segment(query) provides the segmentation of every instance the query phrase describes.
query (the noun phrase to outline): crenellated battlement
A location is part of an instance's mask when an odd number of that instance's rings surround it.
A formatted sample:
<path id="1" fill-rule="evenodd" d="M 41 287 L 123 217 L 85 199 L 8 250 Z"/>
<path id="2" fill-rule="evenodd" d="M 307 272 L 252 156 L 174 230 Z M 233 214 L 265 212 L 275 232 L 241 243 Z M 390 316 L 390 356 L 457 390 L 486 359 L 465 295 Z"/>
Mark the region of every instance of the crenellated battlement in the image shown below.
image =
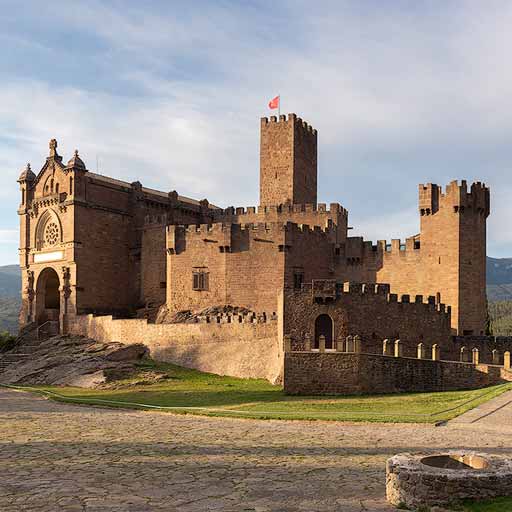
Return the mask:
<path id="1" fill-rule="evenodd" d="M 342 243 L 338 244 L 338 251 L 339 255 L 350 260 L 355 259 L 362 263 L 365 262 L 373 262 L 377 259 L 387 258 L 397 255 L 404 259 L 409 256 L 416 257 L 420 254 L 420 236 L 416 235 L 403 240 L 399 239 L 385 240 L 379 240 L 375 243 L 365 240 L 361 237 L 349 237 Z"/>
<path id="2" fill-rule="evenodd" d="M 334 280 L 315 280 L 311 283 L 307 283 L 303 285 L 301 290 L 292 292 L 294 294 L 304 294 L 313 297 L 313 302 L 330 300 L 335 302 L 339 300 L 364 300 L 365 297 L 380 297 L 380 301 L 384 303 L 391 304 L 410 305 L 411 308 L 416 307 L 420 307 L 427 311 L 441 314 L 451 317 L 451 307 L 436 301 L 436 297 L 432 296 L 401 294 L 390 293 L 391 288 L 389 284 L 385 283 L 365 283 L 349 281 L 345 282 L 337 282 Z"/>
<path id="3" fill-rule="evenodd" d="M 333 227 L 329 226 L 324 227 L 320 226 L 311 226 L 307 224 L 300 224 L 292 222 L 261 222 L 239 223 L 219 223 L 192 225 L 171 225 L 167 226 L 167 232 L 179 234 L 186 237 L 198 235 L 199 236 L 232 233 L 247 231 L 254 233 L 281 233 L 285 232 L 303 234 L 311 234 L 324 236 L 332 232 Z"/>
<path id="4" fill-rule="evenodd" d="M 338 203 L 331 203 L 328 208 L 324 202 L 317 204 L 293 204 L 267 205 L 256 207 L 252 206 L 246 207 L 230 207 L 213 212 L 215 220 L 226 217 L 236 217 L 272 214 L 277 215 L 300 214 L 309 214 L 314 213 L 327 216 L 337 216 L 348 217 L 348 211 Z"/>
<path id="5" fill-rule="evenodd" d="M 462 214 L 471 212 L 488 217 L 490 210 L 490 192 L 488 187 L 482 182 L 474 182 L 468 192 L 468 188 L 466 180 L 459 181 L 455 180 L 446 186 L 444 192 L 441 186 L 431 183 L 419 185 L 419 208 L 421 216 L 425 216 L 432 215 L 438 212 L 440 208 L 452 208 L 454 213 Z"/>
<path id="6" fill-rule="evenodd" d="M 228 313 L 224 313 L 216 315 L 204 314 L 206 315 L 196 315 L 191 319 L 184 322 L 188 324 L 192 323 L 213 324 L 262 324 L 276 322 L 278 318 L 276 313 L 260 312 L 261 313 L 251 312 L 236 314 Z"/>
<path id="7" fill-rule="evenodd" d="M 274 125 L 292 124 L 295 126 L 299 126 L 306 132 L 316 136 L 318 131 L 305 121 L 304 121 L 294 113 L 289 113 L 288 116 L 283 114 L 283 115 L 278 116 L 262 117 L 260 121 L 262 128 Z"/>

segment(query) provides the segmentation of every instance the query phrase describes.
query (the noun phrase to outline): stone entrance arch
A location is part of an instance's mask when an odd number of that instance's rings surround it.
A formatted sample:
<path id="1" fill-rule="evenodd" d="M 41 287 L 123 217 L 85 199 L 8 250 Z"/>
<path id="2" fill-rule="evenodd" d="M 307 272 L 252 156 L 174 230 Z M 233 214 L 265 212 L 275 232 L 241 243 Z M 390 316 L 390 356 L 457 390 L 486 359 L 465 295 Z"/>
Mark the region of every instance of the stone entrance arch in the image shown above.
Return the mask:
<path id="1" fill-rule="evenodd" d="M 326 314 L 321 314 L 316 318 L 315 323 L 315 327 L 314 348 L 319 348 L 319 340 L 320 336 L 325 336 L 325 348 L 330 349 L 334 348 L 333 343 L 334 336 L 333 335 L 333 322 L 330 316 Z"/>
<path id="2" fill-rule="evenodd" d="M 53 268 L 49 267 L 43 270 L 39 275 L 36 286 L 36 322 L 40 325 L 48 321 L 60 321 L 60 281 L 57 273 Z"/>

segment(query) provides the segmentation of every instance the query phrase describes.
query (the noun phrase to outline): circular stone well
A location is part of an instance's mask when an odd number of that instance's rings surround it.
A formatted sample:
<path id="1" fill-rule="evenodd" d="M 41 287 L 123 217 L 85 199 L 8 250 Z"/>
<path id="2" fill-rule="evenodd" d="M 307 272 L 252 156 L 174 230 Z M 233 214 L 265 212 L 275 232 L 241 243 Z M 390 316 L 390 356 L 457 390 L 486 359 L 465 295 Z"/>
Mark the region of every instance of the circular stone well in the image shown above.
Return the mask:
<path id="1" fill-rule="evenodd" d="M 388 501 L 395 506 L 417 507 L 422 506 L 448 505 L 464 499 L 482 499 L 512 495 L 512 460 L 496 455 L 458 451 L 451 451 L 435 455 L 429 454 L 401 454 L 388 459 L 386 467 L 386 492 Z"/>

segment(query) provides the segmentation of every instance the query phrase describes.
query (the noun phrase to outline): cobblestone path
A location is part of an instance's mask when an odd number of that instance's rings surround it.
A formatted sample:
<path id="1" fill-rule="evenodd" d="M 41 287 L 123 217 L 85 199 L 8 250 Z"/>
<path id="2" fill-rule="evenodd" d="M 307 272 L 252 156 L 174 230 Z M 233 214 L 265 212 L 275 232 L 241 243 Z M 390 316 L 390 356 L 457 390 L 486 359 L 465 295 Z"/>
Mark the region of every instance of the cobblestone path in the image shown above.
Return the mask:
<path id="1" fill-rule="evenodd" d="M 332 422 L 297 422 L 224 419 L 174 415 L 163 413 L 115 410 L 59 404 L 28 394 L 0 389 L 0 510 L 4 512 L 35 511 L 68 511 L 109 512 L 176 511 L 185 512 L 208 511 L 291 511 L 390 511 L 385 501 L 385 460 L 396 452 L 456 448 L 483 449 L 498 453 L 512 453 L 512 431 L 504 432 L 472 428 L 470 424 L 435 427 L 426 425 L 344 424 Z"/>

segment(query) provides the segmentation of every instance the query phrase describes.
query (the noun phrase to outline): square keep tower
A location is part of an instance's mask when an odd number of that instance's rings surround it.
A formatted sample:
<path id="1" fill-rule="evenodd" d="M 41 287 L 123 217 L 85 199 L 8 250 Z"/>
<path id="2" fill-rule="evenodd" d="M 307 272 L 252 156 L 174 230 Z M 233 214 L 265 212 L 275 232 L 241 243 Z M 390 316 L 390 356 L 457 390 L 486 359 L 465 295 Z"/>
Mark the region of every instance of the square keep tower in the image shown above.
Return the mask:
<path id="1" fill-rule="evenodd" d="M 260 158 L 260 205 L 265 206 L 285 204 L 317 204 L 317 130 L 313 128 L 294 114 L 288 114 L 288 118 L 284 115 L 261 119 Z"/>

